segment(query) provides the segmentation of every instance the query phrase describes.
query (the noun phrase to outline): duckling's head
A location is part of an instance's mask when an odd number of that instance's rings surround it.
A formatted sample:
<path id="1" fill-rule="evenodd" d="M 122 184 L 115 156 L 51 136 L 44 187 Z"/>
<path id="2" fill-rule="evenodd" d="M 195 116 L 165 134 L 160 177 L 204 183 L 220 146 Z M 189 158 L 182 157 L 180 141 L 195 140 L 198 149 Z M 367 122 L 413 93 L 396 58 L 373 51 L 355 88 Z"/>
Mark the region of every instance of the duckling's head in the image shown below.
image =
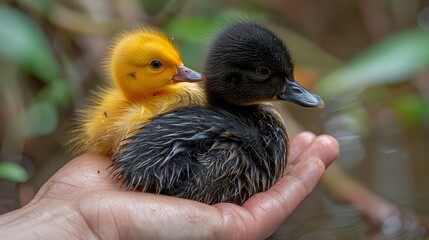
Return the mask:
<path id="1" fill-rule="evenodd" d="M 111 52 L 107 58 L 106 65 L 107 71 L 113 82 L 123 93 L 126 97 L 133 98 L 139 98 L 152 95 L 159 91 L 169 84 L 176 82 L 192 82 L 202 80 L 202 75 L 184 66 L 178 50 L 168 37 L 158 30 L 154 28 L 146 26 L 121 33 L 115 40 L 111 48 Z"/>
<path id="2" fill-rule="evenodd" d="M 255 23 L 251 22 L 240 22 L 232 25 L 223 30 L 215 39 L 209 52 L 206 65 L 206 91 L 209 103 L 221 107 L 224 105 L 250 105 L 265 101 L 286 100 L 305 107 L 323 107 L 324 103 L 320 97 L 306 90 L 294 80 L 293 66 L 289 52 L 284 42 L 275 34 L 266 28 Z"/>

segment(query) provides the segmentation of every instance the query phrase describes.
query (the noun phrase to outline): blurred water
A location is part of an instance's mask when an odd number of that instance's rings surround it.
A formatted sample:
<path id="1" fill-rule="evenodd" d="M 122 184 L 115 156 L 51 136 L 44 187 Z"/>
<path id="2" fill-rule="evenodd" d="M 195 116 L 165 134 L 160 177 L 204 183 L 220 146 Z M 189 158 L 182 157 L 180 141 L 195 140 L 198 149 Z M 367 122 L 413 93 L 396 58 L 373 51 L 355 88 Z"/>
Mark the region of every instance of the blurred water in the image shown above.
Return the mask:
<path id="1" fill-rule="evenodd" d="M 351 177 L 382 198 L 398 207 L 398 211 L 383 220 L 383 223 L 378 226 L 374 226 L 363 216 L 361 211 L 352 205 L 334 200 L 324 188 L 323 183 L 319 185 L 313 193 L 270 239 L 316 239 L 320 240 L 325 239 L 429 239 L 429 218 L 424 216 L 429 216 L 429 151 L 428 130 L 423 127 L 419 129 L 407 129 L 403 128 L 391 110 L 387 108 L 379 111 L 374 111 L 370 122 L 356 114 L 361 106 L 352 104 L 358 100 L 356 98 L 341 99 L 341 104 L 333 102 L 331 107 L 326 110 L 321 122 L 324 122 L 323 132 L 334 136 L 339 140 L 341 151 L 340 156 L 336 163 Z"/>

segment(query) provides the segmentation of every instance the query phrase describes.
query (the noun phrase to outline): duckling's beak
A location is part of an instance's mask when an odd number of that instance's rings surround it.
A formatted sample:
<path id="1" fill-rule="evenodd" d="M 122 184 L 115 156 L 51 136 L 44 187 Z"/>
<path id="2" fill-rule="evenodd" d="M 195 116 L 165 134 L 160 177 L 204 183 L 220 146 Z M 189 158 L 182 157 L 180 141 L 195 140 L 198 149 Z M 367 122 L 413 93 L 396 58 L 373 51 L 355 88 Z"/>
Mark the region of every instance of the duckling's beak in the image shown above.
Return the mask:
<path id="1" fill-rule="evenodd" d="M 187 67 L 183 66 L 177 66 L 178 74 L 173 77 L 172 78 L 173 82 L 198 82 L 204 80 L 203 75 Z"/>
<path id="2" fill-rule="evenodd" d="M 300 85 L 297 81 L 286 78 L 286 88 L 285 92 L 282 93 L 277 96 L 277 98 L 283 100 L 287 101 L 306 107 L 311 107 L 324 108 L 324 103 L 322 99 L 317 95 L 313 93 L 310 92 Z"/>

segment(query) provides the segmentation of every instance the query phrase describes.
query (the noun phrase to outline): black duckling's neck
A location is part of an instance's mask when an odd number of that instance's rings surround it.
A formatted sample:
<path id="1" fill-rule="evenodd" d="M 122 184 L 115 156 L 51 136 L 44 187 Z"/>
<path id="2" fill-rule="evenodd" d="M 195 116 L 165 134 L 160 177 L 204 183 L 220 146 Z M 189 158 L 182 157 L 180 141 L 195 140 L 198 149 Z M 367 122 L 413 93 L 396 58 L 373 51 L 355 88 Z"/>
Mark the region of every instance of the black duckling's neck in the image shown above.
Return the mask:
<path id="1" fill-rule="evenodd" d="M 246 116 L 258 111 L 258 104 L 246 105 L 239 105 L 231 103 L 213 94 L 208 94 L 207 99 L 208 97 L 208 104 L 209 106 L 214 108 L 221 109 L 235 115 Z"/>

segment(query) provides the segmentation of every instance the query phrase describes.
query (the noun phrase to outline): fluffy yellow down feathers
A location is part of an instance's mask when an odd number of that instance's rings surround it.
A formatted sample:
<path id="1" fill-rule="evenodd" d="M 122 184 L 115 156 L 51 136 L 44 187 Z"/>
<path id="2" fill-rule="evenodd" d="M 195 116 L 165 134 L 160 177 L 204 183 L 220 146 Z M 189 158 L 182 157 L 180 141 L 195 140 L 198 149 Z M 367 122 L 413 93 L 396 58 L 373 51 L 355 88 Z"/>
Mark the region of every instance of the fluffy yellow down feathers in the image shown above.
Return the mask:
<path id="1" fill-rule="evenodd" d="M 110 84 L 97 89 L 85 108 L 78 112 L 78 117 L 69 145 L 73 152 L 77 154 L 91 151 L 107 155 L 113 154 L 120 143 L 138 128 L 142 127 L 149 118 L 182 106 L 199 105 L 205 104 L 205 98 L 202 89 L 195 82 L 202 80 L 202 75 L 184 66 L 178 50 L 170 40 L 159 30 L 149 27 L 143 27 L 121 33 L 114 40 L 112 46 L 104 64 L 105 71 L 108 76 Z"/>

